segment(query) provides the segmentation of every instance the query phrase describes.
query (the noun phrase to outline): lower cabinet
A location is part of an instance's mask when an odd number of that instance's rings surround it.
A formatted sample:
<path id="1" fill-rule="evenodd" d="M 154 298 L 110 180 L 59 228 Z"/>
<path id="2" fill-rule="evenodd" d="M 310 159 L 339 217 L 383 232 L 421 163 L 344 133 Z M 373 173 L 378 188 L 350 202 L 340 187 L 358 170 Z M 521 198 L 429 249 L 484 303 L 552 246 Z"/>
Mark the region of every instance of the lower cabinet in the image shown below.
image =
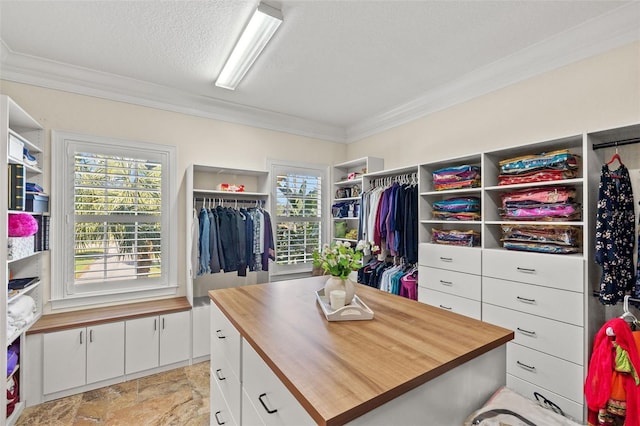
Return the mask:
<path id="1" fill-rule="evenodd" d="M 210 356 L 210 306 L 208 305 L 195 306 L 192 310 L 193 320 L 193 354 L 192 354 L 194 361 L 201 357 L 206 357 Z"/>
<path id="2" fill-rule="evenodd" d="M 188 311 L 149 317 L 125 321 L 125 340 L 126 350 L 125 357 L 126 375 L 182 361 L 188 360 L 190 355 L 190 315 Z"/>
<path id="3" fill-rule="evenodd" d="M 124 322 L 111 323 L 48 333 L 43 334 L 43 391 L 45 395 L 117 377 L 124 375 Z"/>

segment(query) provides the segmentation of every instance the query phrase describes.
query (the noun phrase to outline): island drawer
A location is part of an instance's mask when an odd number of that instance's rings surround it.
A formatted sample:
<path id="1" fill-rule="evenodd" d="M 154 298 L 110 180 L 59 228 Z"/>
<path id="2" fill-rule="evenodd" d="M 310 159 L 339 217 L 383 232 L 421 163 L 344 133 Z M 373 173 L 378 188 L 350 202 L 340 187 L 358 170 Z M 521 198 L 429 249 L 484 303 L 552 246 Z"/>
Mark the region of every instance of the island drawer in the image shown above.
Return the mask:
<path id="1" fill-rule="evenodd" d="M 533 349 L 565 359 L 576 364 L 583 365 L 583 350 L 584 340 L 582 327 L 569 324 L 485 303 L 482 308 L 483 321 L 509 329 L 514 331 L 514 342 Z"/>
<path id="2" fill-rule="evenodd" d="M 556 320 L 565 322 L 579 326 L 583 326 L 583 305 L 582 294 L 573 292 L 497 279 L 482 277 L 483 302 Z"/>
<path id="3" fill-rule="evenodd" d="M 243 390 L 263 424 L 270 425 L 315 425 L 314 421 L 302 406 L 247 341 L 243 339 L 242 362 L 243 367 L 242 374 Z M 255 417 L 255 413 L 251 413 L 250 417 Z M 246 417 L 243 417 L 243 423 L 245 423 Z"/>
<path id="4" fill-rule="evenodd" d="M 453 295 L 425 288 L 419 288 L 418 293 L 418 301 L 433 306 L 479 320 L 481 319 L 481 302 L 463 297 Z"/>
<path id="5" fill-rule="evenodd" d="M 550 287 L 577 292 L 584 292 L 584 258 L 546 254 L 516 252 L 504 250 L 485 250 L 482 257 L 482 270 L 484 276 Z"/>
<path id="6" fill-rule="evenodd" d="M 235 419 L 240 419 L 241 407 L 241 383 L 239 377 L 234 374 L 228 360 L 222 356 L 217 359 L 211 359 L 211 374 L 210 379 L 212 382 L 216 382 L 225 401 L 231 413 Z"/>
<path id="7" fill-rule="evenodd" d="M 221 357 L 226 358 L 233 372 L 236 376 L 240 377 L 240 359 L 241 337 L 238 331 L 221 311 L 215 303 L 211 303 L 211 356 L 212 362 Z"/>
<path id="8" fill-rule="evenodd" d="M 481 300 L 481 276 L 446 270 L 424 266 L 419 266 L 418 282 L 420 286 L 425 288 L 459 296 L 475 300 Z"/>
<path id="9" fill-rule="evenodd" d="M 466 247 L 457 247 L 426 243 L 419 244 L 419 265 L 456 271 L 480 275 L 481 273 L 481 258 L 482 254 L 480 248 Z"/>
<path id="10" fill-rule="evenodd" d="M 573 401 L 583 401 L 583 367 L 579 365 L 509 342 L 507 346 L 507 373 L 508 373 L 546 389 L 548 389 Z"/>
<path id="11" fill-rule="evenodd" d="M 232 414 L 219 386 L 217 380 L 210 380 L 210 393 L 211 425 L 227 425 L 234 426 L 238 425 L 239 417 L 235 418 Z M 215 372 L 212 367 L 210 371 L 210 376 L 213 377 Z"/>
<path id="12" fill-rule="evenodd" d="M 550 401 L 561 409 L 564 414 L 580 424 L 584 424 L 583 419 L 583 415 L 584 405 L 580 403 L 573 401 L 558 394 L 526 381 L 507 373 L 506 383 L 507 387 L 532 400 L 536 401 L 536 393 Z"/>

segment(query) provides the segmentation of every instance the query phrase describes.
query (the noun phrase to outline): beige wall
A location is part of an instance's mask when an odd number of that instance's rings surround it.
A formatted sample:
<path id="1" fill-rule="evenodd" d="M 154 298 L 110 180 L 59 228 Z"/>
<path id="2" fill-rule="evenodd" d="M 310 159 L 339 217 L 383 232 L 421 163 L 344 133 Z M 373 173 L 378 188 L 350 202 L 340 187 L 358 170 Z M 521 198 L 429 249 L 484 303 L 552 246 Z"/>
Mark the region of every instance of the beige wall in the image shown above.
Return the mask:
<path id="1" fill-rule="evenodd" d="M 179 254 L 185 253 L 186 238 L 185 219 L 185 194 L 184 173 L 187 166 L 192 163 L 233 168 L 266 170 L 267 158 L 329 165 L 345 161 L 346 145 L 272 131 L 144 107 L 0 80 L 0 92 L 9 96 L 45 127 L 45 146 L 50 154 L 50 130 L 55 129 L 123 139 L 151 142 L 177 146 L 178 195 Z M 181 254 L 178 259 L 178 269 L 179 295 L 185 295 L 185 258 Z M 56 165 L 46 164 L 45 169 L 55 173 Z M 49 299 L 50 290 L 47 285 L 44 290 L 45 301 Z M 50 182 L 45 182 L 45 187 L 50 188 Z M 50 310 L 47 305 L 45 312 Z"/>
<path id="2" fill-rule="evenodd" d="M 559 138 L 563 136 L 616 127 L 640 122 L 640 43 L 637 42 L 561 68 L 430 115 L 409 123 L 350 144 L 347 151 L 348 158 L 356 158 L 367 155 L 385 158 L 385 168 L 391 169 L 512 146 Z"/>

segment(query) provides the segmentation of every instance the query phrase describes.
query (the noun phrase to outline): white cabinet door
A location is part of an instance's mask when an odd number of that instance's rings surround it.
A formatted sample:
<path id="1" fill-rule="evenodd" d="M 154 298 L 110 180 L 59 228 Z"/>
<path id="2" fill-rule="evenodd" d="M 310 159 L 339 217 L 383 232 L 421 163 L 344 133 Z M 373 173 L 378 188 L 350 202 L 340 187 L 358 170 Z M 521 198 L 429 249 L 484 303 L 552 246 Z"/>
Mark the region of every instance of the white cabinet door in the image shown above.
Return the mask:
<path id="1" fill-rule="evenodd" d="M 182 361 L 188 360 L 190 355 L 190 338 L 191 334 L 190 325 L 191 323 L 189 311 L 184 311 L 160 316 L 160 326 L 161 330 L 159 360 L 160 365 L 166 365 Z"/>
<path id="2" fill-rule="evenodd" d="M 124 364 L 125 360 L 124 347 L 124 341 L 125 335 L 124 326 L 124 322 L 115 322 L 111 323 L 93 326 L 87 328 L 87 353 L 86 380 L 87 384 L 113 378 L 124 375 Z"/>
<path id="3" fill-rule="evenodd" d="M 129 374 L 157 367 L 159 362 L 159 339 L 160 333 L 159 320 L 159 316 L 152 316 L 126 321 L 125 326 L 125 368 L 126 374 Z"/>
<path id="4" fill-rule="evenodd" d="M 45 333 L 43 337 L 43 391 L 44 395 L 84 385 L 86 382 L 85 372 L 86 360 L 86 328 L 80 328 L 49 333 Z"/>
<path id="5" fill-rule="evenodd" d="M 192 311 L 193 319 L 193 359 L 210 355 L 210 306 L 208 305 L 194 307 Z"/>

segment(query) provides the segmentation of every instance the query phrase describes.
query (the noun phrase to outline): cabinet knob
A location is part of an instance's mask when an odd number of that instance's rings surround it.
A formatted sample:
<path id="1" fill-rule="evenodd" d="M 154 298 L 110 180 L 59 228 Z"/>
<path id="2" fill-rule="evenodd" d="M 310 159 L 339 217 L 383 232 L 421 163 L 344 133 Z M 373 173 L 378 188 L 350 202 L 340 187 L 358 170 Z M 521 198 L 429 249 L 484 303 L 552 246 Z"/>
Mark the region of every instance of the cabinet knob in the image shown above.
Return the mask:
<path id="1" fill-rule="evenodd" d="M 263 407 L 267 412 L 267 413 L 272 414 L 277 412 L 277 408 L 272 410 L 268 408 L 263 399 L 265 396 L 266 398 L 266 393 L 261 393 L 263 394 L 259 395 L 259 400 Z"/>

